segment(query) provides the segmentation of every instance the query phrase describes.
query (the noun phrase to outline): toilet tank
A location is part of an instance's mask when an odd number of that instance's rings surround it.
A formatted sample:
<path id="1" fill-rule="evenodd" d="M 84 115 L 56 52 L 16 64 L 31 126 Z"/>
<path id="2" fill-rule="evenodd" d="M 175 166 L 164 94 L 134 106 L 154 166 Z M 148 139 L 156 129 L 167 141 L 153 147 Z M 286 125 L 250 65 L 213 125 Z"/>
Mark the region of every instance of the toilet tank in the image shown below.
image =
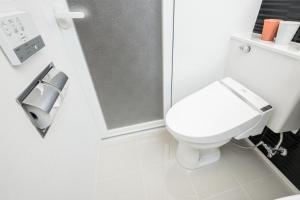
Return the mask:
<path id="1" fill-rule="evenodd" d="M 235 36 L 231 38 L 224 77 L 228 76 L 236 80 L 247 87 L 270 103 L 274 109 L 273 115 L 267 125 L 272 131 L 277 133 L 296 130 L 300 128 L 300 53 L 292 50 L 285 50 L 284 47 L 277 47 L 270 43 L 259 41 L 255 39 L 247 39 Z"/>

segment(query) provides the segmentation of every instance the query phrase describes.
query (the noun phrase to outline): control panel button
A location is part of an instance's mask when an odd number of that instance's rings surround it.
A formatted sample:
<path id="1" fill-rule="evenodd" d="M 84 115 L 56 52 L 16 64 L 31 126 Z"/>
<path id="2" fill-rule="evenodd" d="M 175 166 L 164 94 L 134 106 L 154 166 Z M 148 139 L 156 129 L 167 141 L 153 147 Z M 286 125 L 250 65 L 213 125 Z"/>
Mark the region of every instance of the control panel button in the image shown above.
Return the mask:
<path id="1" fill-rule="evenodd" d="M 7 56 L 12 65 L 19 65 L 32 56 L 46 45 L 44 43 L 39 33 L 31 16 L 27 12 L 23 12 L 19 12 L 5 13 L 0 13 L 0 45 L 2 50 Z"/>
<path id="2" fill-rule="evenodd" d="M 1 22 L 1 28 L 4 33 L 8 36 L 11 36 L 12 34 L 11 30 L 10 30 L 8 25 L 4 22 Z"/>

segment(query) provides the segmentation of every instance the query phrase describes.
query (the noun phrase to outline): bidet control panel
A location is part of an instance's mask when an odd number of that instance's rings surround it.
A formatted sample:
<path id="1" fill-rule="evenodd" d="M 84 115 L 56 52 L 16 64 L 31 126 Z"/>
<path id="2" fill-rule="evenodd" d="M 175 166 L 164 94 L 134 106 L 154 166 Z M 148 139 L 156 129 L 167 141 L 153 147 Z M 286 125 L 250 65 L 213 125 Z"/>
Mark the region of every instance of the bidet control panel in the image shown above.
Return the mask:
<path id="1" fill-rule="evenodd" d="M 2 50 L 12 65 L 19 65 L 26 61 L 29 58 L 36 53 L 45 46 L 44 42 L 35 25 L 31 17 L 28 13 L 24 12 L 12 12 L 14 13 L 0 14 L 0 45 Z"/>
<path id="2" fill-rule="evenodd" d="M 246 102 L 259 110 L 263 112 L 264 112 L 268 111 L 272 109 L 272 106 L 267 102 L 259 96 L 236 81 L 228 77 L 223 79 L 222 78 L 221 83 L 224 85 Z"/>

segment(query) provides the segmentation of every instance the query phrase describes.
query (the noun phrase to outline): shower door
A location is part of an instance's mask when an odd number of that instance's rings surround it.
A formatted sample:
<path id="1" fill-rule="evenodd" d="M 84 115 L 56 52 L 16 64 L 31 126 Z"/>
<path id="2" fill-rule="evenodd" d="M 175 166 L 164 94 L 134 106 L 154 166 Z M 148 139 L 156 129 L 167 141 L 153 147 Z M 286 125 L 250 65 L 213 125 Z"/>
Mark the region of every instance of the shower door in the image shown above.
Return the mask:
<path id="1" fill-rule="evenodd" d="M 74 21 L 77 32 L 93 82 L 103 113 L 107 127 L 111 135 L 115 135 L 127 133 L 155 127 L 163 125 L 163 95 L 162 70 L 161 7 L 161 0 L 67 0 L 70 10 L 75 11 L 82 10 L 86 13 L 87 18 L 83 20 Z"/>

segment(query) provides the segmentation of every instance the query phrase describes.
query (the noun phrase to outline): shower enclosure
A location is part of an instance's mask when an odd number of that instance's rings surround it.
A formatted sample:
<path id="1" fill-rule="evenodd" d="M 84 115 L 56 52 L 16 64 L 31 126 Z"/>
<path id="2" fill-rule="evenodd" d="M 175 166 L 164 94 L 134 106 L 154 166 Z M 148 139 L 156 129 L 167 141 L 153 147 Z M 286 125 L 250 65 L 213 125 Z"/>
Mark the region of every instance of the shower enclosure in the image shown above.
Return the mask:
<path id="1" fill-rule="evenodd" d="M 161 0 L 67 0 L 69 5 L 69 9 L 73 11 L 84 10 L 87 16 L 85 20 L 74 21 L 77 32 L 93 82 L 108 130 L 111 136 L 157 127 L 163 125 L 163 79 L 162 56 L 162 27 Z"/>

